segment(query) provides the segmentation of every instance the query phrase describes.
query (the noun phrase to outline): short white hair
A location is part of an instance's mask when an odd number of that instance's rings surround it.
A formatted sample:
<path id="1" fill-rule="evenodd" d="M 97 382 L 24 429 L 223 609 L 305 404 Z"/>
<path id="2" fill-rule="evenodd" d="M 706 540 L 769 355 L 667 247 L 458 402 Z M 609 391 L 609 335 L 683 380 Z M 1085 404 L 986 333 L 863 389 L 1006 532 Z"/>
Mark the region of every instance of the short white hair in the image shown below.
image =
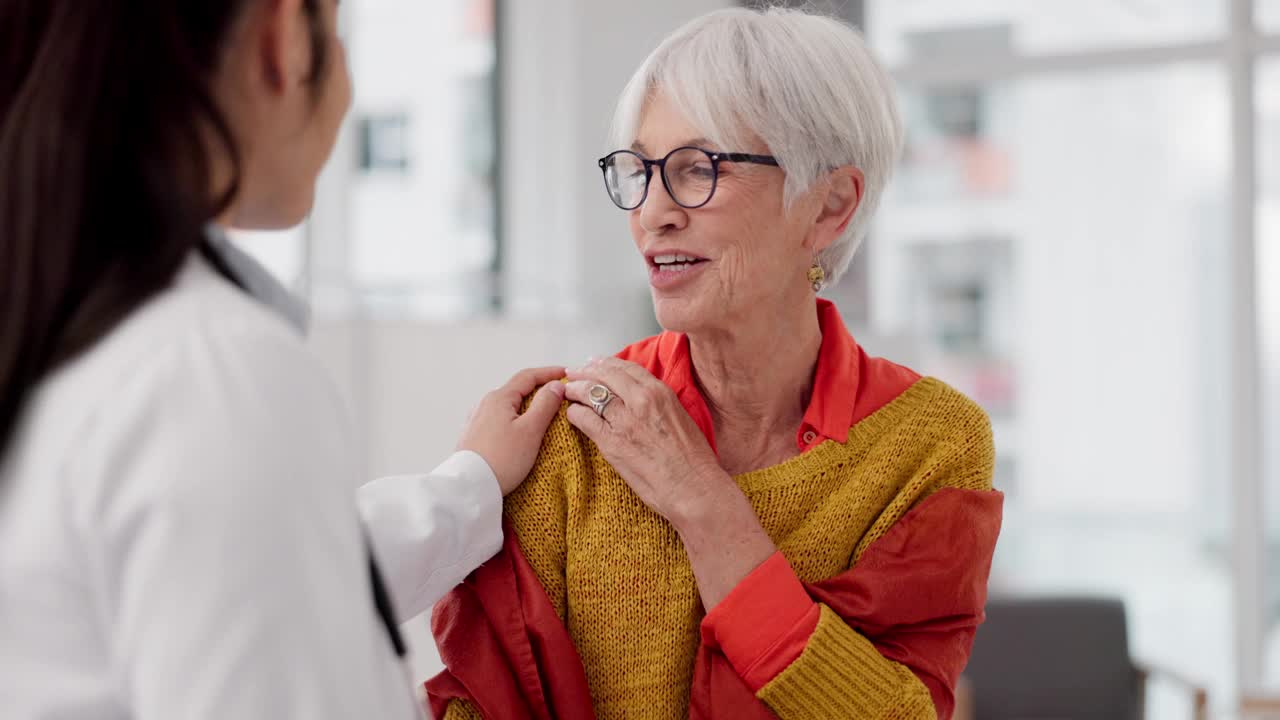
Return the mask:
<path id="1" fill-rule="evenodd" d="M 744 152 L 742 145 L 754 135 L 763 141 L 786 172 L 784 200 L 788 205 L 834 168 L 853 164 L 863 172 L 865 180 L 862 201 L 845 232 L 818 257 L 830 284 L 840 279 L 866 235 L 883 192 L 902 150 L 904 129 L 889 76 L 871 54 L 859 32 L 840 20 L 801 10 L 771 8 L 760 10 L 737 8 L 712 12 L 690 21 L 665 39 L 638 68 L 619 98 L 611 136 L 616 147 L 627 147 L 635 140 L 648 100 L 660 91 L 700 132 L 723 151 Z"/>

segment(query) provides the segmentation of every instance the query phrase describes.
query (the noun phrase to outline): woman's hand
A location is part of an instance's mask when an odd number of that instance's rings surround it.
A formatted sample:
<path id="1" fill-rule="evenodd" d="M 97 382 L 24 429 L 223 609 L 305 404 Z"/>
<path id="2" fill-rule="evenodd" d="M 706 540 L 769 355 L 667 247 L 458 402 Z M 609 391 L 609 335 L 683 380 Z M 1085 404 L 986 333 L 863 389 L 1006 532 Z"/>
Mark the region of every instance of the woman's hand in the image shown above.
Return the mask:
<path id="1" fill-rule="evenodd" d="M 712 500 L 718 492 L 737 487 L 720 465 L 707 440 L 683 407 L 672 390 L 639 365 L 614 358 L 592 360 L 585 368 L 570 370 L 566 394 L 570 402 L 567 419 L 594 442 L 608 461 L 646 505 L 676 525 L 700 504 Z M 594 385 L 604 385 L 614 395 L 601 417 L 592 407 L 589 394 Z"/>
<path id="2" fill-rule="evenodd" d="M 565 376 L 563 367 L 545 367 L 525 370 L 518 373 L 504 386 L 485 395 L 469 419 L 457 449 L 474 451 L 486 461 L 496 476 L 504 496 L 515 490 L 531 471 L 547 429 L 561 406 L 565 396 L 565 385 L 557 381 Z M 521 416 L 520 409 L 526 396 L 542 385 L 526 412 Z"/>
<path id="3" fill-rule="evenodd" d="M 778 550 L 761 525 L 750 502 L 719 463 L 711 447 L 670 388 L 636 364 L 611 358 L 589 362 L 585 368 L 570 371 L 566 395 L 571 402 L 567 418 L 593 441 L 610 464 L 646 505 L 669 521 L 677 531 L 686 550 L 705 608 L 713 608 L 746 576 Z M 614 394 L 601 417 L 591 406 L 590 390 L 595 385 L 603 385 Z"/>

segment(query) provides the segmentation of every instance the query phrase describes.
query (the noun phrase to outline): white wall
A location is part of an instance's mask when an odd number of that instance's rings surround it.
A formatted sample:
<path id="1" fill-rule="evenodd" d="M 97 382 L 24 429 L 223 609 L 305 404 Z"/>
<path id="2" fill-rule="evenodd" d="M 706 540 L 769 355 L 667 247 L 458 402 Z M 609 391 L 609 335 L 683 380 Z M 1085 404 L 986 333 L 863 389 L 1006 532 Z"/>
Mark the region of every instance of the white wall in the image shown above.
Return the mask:
<path id="1" fill-rule="evenodd" d="M 581 363 L 590 354 L 606 354 L 616 350 L 620 341 L 605 334 L 562 322 L 514 322 L 494 320 L 462 326 L 401 322 L 370 325 L 361 340 L 367 347 L 367 359 L 362 370 L 367 376 L 365 417 L 370 476 L 404 473 L 431 467 L 453 451 L 466 418 L 482 395 L 507 381 L 514 372 L 524 367 Z"/>

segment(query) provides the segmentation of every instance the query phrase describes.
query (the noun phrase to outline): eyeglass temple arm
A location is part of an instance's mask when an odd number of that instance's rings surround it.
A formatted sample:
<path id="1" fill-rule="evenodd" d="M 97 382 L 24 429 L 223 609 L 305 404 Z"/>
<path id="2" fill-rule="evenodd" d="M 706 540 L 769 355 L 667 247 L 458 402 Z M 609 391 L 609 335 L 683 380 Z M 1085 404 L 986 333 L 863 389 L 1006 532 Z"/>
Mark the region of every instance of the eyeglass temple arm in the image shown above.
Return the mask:
<path id="1" fill-rule="evenodd" d="M 779 163 L 775 157 L 766 155 L 761 155 L 742 153 L 713 153 L 712 158 L 720 160 L 734 162 L 744 162 L 768 165 L 779 166 Z"/>

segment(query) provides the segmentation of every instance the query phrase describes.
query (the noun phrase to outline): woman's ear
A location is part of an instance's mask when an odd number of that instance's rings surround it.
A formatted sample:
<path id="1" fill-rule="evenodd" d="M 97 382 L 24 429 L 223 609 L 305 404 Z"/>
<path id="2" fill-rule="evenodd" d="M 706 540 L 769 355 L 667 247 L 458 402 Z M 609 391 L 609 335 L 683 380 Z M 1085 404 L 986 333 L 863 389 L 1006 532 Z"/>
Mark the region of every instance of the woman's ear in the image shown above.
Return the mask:
<path id="1" fill-rule="evenodd" d="M 256 46 L 261 78 L 269 92 L 281 96 L 292 88 L 306 83 L 310 75 L 311 59 L 314 50 L 311 46 L 312 39 L 309 30 L 307 10 L 303 7 L 303 0 L 270 0 L 260 5 L 260 11 L 251 15 L 250 41 Z"/>
<path id="2" fill-rule="evenodd" d="M 833 244 L 847 228 L 859 206 L 863 195 L 865 179 L 861 170 L 853 166 L 842 166 L 831 171 L 819 187 L 819 196 L 822 201 L 816 214 L 810 235 L 810 249 L 818 253 Z"/>

